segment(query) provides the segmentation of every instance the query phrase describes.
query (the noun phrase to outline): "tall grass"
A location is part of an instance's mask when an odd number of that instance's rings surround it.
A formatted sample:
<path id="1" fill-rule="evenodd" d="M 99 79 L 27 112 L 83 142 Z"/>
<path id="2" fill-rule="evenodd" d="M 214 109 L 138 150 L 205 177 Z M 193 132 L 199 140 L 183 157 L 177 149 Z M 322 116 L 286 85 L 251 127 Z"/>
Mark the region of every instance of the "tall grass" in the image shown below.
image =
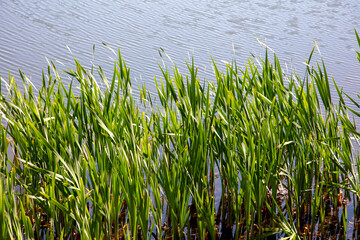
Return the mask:
<path id="1" fill-rule="evenodd" d="M 112 78 L 108 80 L 101 68 L 95 73 L 84 68 L 75 59 L 75 68 L 65 72 L 73 81 L 66 87 L 61 76 L 52 61 L 43 75 L 41 88 L 36 91 L 21 71 L 22 91 L 11 74 L 7 82 L 3 80 L 0 99 L 0 111 L 3 125 L 0 129 L 1 168 L 0 177 L 0 239 L 220 239 L 282 238 L 292 239 L 342 237 L 357 238 L 357 232 L 347 236 L 349 228 L 358 229 L 355 225 L 348 226 L 348 202 L 358 202 L 360 195 L 359 169 L 360 159 L 356 150 L 360 135 L 352 117 L 360 117 L 358 100 L 347 96 L 334 82 L 335 90 L 330 90 L 330 78 L 323 62 L 310 66 L 313 50 L 309 56 L 305 78 L 295 74 L 285 75 L 275 54 L 271 60 L 266 52 L 264 59 L 250 58 L 242 69 L 234 60 L 222 72 L 213 61 L 215 82 L 200 81 L 194 61 L 187 64 L 188 74 L 181 74 L 176 66 L 172 69 L 161 67 L 162 77 L 156 80 L 157 96 L 150 95 L 145 85 L 140 88 L 140 101 L 134 100 L 129 70 L 119 51 Z M 347 101 L 351 102 L 355 107 L 346 106 Z M 160 105 L 155 105 L 155 97 Z M 360 217 L 355 210 L 355 218 Z"/>

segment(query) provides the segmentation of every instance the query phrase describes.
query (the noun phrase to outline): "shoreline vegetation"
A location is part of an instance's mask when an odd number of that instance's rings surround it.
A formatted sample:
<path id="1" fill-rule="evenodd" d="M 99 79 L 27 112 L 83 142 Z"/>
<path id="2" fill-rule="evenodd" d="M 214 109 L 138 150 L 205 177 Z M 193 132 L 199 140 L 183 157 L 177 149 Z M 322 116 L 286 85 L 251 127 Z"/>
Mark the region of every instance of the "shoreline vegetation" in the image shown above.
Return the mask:
<path id="1" fill-rule="evenodd" d="M 163 78 L 156 79 L 157 95 L 152 97 L 144 85 L 140 88 L 139 103 L 132 97 L 130 73 L 119 51 L 112 78 L 108 79 L 100 67 L 97 74 L 85 69 L 75 59 L 76 69 L 64 72 L 73 79 L 70 86 L 64 86 L 53 62 L 43 74 L 41 88 L 36 92 L 31 84 L 27 84 L 25 75 L 19 72 L 25 88 L 21 91 L 11 75 L 6 83 L 3 79 L 0 100 L 0 111 L 2 122 L 0 130 L 0 239 L 308 239 L 359 238 L 360 198 L 360 159 L 358 151 L 360 136 L 354 118 L 360 117 L 359 98 L 351 98 L 334 84 L 337 96 L 331 96 L 329 78 L 324 63 L 310 64 L 314 48 L 307 61 L 306 74 L 302 79 L 297 74 L 284 75 L 276 55 L 270 61 L 267 52 L 264 59 L 250 58 L 244 67 L 238 67 L 235 61 L 226 65 L 226 71 L 221 71 L 213 64 L 216 82 L 200 83 L 194 61 L 187 64 L 188 74 L 182 74 L 175 68 L 160 67 Z M 360 52 L 356 54 L 360 63 Z M 353 216 L 348 215 L 350 208 Z M 155 97 L 159 105 L 154 104 Z M 360 47 L 360 40 L 355 32 Z"/>

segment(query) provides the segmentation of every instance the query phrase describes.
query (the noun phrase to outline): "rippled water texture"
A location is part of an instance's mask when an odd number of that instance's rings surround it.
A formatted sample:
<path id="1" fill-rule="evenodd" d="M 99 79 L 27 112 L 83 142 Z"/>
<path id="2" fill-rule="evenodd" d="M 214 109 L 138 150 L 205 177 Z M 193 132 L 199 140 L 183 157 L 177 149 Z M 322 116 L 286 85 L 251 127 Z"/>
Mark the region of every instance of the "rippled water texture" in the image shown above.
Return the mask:
<path id="1" fill-rule="evenodd" d="M 66 46 L 72 50 L 73 55 L 85 65 L 91 66 L 93 44 L 96 44 L 95 65 L 101 65 L 109 71 L 112 67 L 111 59 L 114 55 L 100 43 L 104 42 L 115 48 L 119 46 L 132 71 L 132 77 L 139 83 L 146 82 L 148 87 L 154 91 L 153 77 L 160 74 L 156 63 L 161 61 L 158 51 L 161 46 L 183 70 L 184 62 L 190 55 L 194 55 L 203 77 L 211 78 L 210 55 L 217 61 L 233 59 L 233 45 L 236 59 L 240 62 L 244 62 L 251 52 L 257 55 L 263 55 L 264 50 L 257 41 L 256 38 L 270 46 L 284 63 L 301 74 L 305 69 L 302 63 L 308 56 L 316 40 L 330 73 L 335 77 L 338 84 L 353 93 L 359 85 L 360 67 L 356 60 L 354 51 L 357 47 L 354 28 L 360 29 L 360 9 L 358 0 L 339 1 L 335 0 L 298 0 L 276 1 L 249 0 L 233 1 L 188 1 L 171 1 L 155 0 L 149 1 L 81 0 L 77 1 L 29 0 L 0 0 L 0 72 L 4 78 L 10 69 L 14 74 L 19 67 L 29 75 L 35 84 L 40 82 L 41 69 L 47 66 L 45 57 L 62 62 L 67 67 L 73 67 L 72 56 Z M 57 63 L 59 68 L 66 68 Z"/>

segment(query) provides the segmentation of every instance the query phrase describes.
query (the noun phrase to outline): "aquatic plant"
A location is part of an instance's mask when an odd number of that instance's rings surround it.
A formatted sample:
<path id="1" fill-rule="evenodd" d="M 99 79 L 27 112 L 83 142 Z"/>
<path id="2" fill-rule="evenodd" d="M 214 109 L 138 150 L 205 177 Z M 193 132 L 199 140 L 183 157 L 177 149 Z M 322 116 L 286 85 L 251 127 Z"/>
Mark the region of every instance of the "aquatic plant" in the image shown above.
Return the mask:
<path id="1" fill-rule="evenodd" d="M 357 238 L 359 226 L 348 220 L 348 208 L 353 209 L 354 219 L 358 219 L 360 190 L 359 172 L 360 160 L 357 150 L 360 134 L 353 119 L 360 116 L 358 100 L 350 97 L 334 83 L 335 89 L 331 91 L 329 76 L 323 62 L 310 66 L 314 48 L 307 61 L 306 76 L 284 73 L 276 56 L 271 60 L 267 52 L 264 58 L 250 58 L 243 68 L 238 67 L 236 61 L 226 64 L 226 71 L 221 71 L 213 60 L 214 81 L 200 81 L 194 60 L 187 64 L 188 74 L 181 74 L 176 66 L 170 71 L 167 66 L 160 67 L 162 78 L 156 80 L 157 96 L 151 95 L 144 84 L 140 89 L 138 102 L 133 96 L 129 69 L 119 51 L 111 79 L 107 78 L 101 68 L 95 74 L 94 69 L 86 70 L 75 58 L 75 69 L 64 71 L 72 80 L 68 87 L 63 84 L 62 78 L 52 61 L 42 76 L 41 88 L 36 90 L 21 70 L 22 90 L 10 74 L 8 82 L 3 81 L 0 98 L 0 112 L 2 120 L 0 131 L 0 239 L 219 239 L 282 238 L 293 239 L 336 236 Z M 354 230 L 352 236 L 348 236 L 350 228 Z"/>

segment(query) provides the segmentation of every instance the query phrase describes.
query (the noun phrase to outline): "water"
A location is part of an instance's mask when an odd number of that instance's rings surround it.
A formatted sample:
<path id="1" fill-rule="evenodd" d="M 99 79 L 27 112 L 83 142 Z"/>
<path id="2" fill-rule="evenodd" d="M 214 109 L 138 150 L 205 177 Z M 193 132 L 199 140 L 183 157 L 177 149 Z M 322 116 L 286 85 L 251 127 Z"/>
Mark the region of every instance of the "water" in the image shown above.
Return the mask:
<path id="1" fill-rule="evenodd" d="M 229 61 L 235 57 L 240 66 L 252 52 L 255 56 L 264 54 L 264 50 L 257 39 L 271 47 L 277 54 L 284 67 L 288 66 L 289 71 L 295 70 L 301 74 L 305 69 L 303 62 L 307 59 L 315 41 L 319 47 L 321 54 L 316 52 L 316 57 L 322 56 L 327 66 L 328 71 L 344 89 L 348 93 L 353 96 L 359 88 L 360 65 L 356 59 L 355 50 L 359 50 L 354 33 L 354 27 L 360 32 L 360 5 L 357 0 L 313 0 L 263 1 L 257 0 L 227 1 L 202 0 L 196 1 L 173 1 L 155 0 L 149 1 L 81 0 L 75 1 L 57 0 L 0 0 L 0 73 L 5 80 L 9 69 L 14 75 L 20 67 L 31 79 L 35 85 L 40 85 L 41 70 L 47 66 L 46 57 L 55 61 L 59 69 L 73 68 L 73 56 L 86 66 L 101 65 L 107 72 L 111 72 L 114 54 L 103 46 L 103 42 L 114 48 L 120 47 L 122 54 L 130 67 L 135 84 L 145 83 L 151 91 L 155 91 L 153 77 L 161 75 L 156 63 L 161 62 L 158 52 L 160 48 L 164 49 L 181 70 L 185 71 L 184 61 L 193 55 L 202 77 L 212 80 L 210 55 L 221 65 L 221 60 Z M 94 43 L 96 48 L 94 61 L 92 55 Z"/>
<path id="2" fill-rule="evenodd" d="M 162 61 L 157 51 L 162 47 L 183 72 L 185 68 L 184 61 L 193 56 L 203 79 L 212 80 L 210 55 L 222 66 L 221 60 L 230 61 L 235 57 L 241 65 L 252 52 L 255 56 L 264 55 L 264 48 L 258 43 L 257 38 L 272 48 L 278 55 L 284 67 L 302 74 L 305 69 L 304 62 L 314 45 L 315 40 L 327 65 L 328 71 L 344 89 L 347 93 L 354 94 L 359 86 L 360 66 L 357 62 L 355 52 L 358 48 L 353 28 L 360 30 L 360 5 L 357 0 L 338 1 L 334 0 L 316 0 L 262 1 L 258 0 L 224 1 L 188 1 L 143 0 L 139 1 L 93 0 L 84 1 L 46 0 L 0 0 L 0 73 L 6 80 L 9 69 L 15 75 L 20 67 L 31 79 L 35 85 L 40 85 L 41 70 L 47 66 L 46 57 L 55 61 L 58 68 L 63 69 L 74 67 L 73 56 L 86 66 L 101 65 L 107 72 L 111 72 L 114 54 L 102 44 L 103 42 L 114 48 L 120 47 L 121 51 L 132 71 L 132 78 L 135 84 L 145 83 L 151 91 L 155 91 L 153 77 L 161 75 L 157 63 Z M 96 48 L 93 62 L 92 53 L 94 43 Z"/>

